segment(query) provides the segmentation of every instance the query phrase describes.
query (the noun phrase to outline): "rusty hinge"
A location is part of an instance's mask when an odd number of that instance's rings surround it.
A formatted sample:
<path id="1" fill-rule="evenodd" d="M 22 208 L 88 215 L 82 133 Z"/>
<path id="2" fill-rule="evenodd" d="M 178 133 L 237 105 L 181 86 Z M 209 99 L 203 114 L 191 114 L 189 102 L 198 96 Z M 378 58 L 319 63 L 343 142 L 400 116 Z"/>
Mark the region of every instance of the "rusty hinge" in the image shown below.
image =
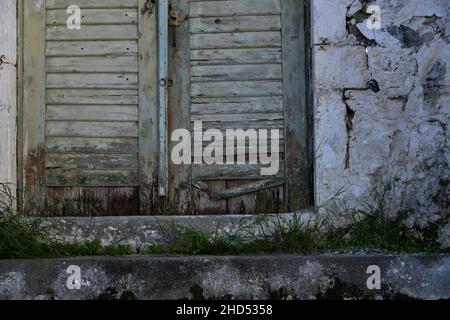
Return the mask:
<path id="1" fill-rule="evenodd" d="M 155 9 L 156 0 L 147 0 L 147 1 L 144 8 L 142 9 L 141 14 L 144 15 L 148 13 L 151 15 L 152 14 L 154 7 Z"/>

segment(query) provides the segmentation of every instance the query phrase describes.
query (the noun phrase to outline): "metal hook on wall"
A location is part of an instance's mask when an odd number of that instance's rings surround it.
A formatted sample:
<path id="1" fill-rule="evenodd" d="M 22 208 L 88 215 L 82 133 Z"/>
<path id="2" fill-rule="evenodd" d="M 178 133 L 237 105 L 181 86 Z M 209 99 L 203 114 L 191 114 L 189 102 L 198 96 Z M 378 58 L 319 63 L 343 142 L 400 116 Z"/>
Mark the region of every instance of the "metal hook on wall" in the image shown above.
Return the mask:
<path id="1" fill-rule="evenodd" d="M 1 55 L 0 58 L 0 70 L 3 70 L 5 64 L 6 65 L 10 65 L 16 67 L 17 65 L 7 61 L 7 57 L 5 55 Z"/>

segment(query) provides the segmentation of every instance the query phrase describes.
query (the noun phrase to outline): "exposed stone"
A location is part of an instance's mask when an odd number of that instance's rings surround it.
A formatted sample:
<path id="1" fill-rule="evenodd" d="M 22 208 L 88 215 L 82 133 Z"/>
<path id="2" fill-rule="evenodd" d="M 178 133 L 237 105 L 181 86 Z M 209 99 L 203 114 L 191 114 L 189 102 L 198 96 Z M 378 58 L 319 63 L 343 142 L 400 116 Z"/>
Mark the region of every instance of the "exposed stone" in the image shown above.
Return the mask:
<path id="1" fill-rule="evenodd" d="M 316 0 L 312 2 L 312 20 L 315 27 L 314 29 L 313 40 L 315 44 L 321 43 L 324 38 L 330 43 L 338 43 L 344 40 L 347 37 L 346 26 L 347 7 L 352 0 L 345 0 L 333 3 L 331 6 L 328 0 Z"/>
<path id="2" fill-rule="evenodd" d="M 323 49 L 319 47 L 315 47 L 313 54 L 316 62 L 315 73 L 315 86 L 323 88 L 365 88 L 367 83 L 370 79 L 367 67 L 367 58 L 366 49 L 361 46 L 346 46 L 342 47 L 330 46 Z"/>
<path id="3" fill-rule="evenodd" d="M 423 227 L 449 218 L 449 198 L 450 154 L 448 125 L 450 121 L 450 74 L 449 69 L 450 53 L 448 32 L 450 7 L 445 0 L 422 1 L 384 0 L 363 2 L 363 1 L 338 1 L 337 13 L 344 5 L 347 9 L 347 21 L 335 18 L 328 21 L 327 27 L 333 30 L 342 30 L 347 23 L 347 37 L 341 34 L 325 47 L 316 45 L 314 53 L 316 89 L 315 110 L 316 141 L 320 156 L 316 162 L 316 193 L 321 203 L 341 190 L 338 198 L 355 207 L 373 196 L 373 189 L 386 188 L 383 199 L 393 214 L 402 210 L 410 211 L 409 224 Z M 381 30 L 369 30 L 364 5 L 377 4 L 381 10 Z M 379 83 L 380 93 L 364 90 L 363 80 L 374 79 Z M 314 8 L 320 12 L 331 11 L 323 1 L 315 1 Z M 322 26 L 314 24 L 313 29 L 323 35 Z M 332 88 L 336 94 L 331 99 L 328 89 Z M 441 236 L 441 243 L 445 246 L 446 236 Z M 338 92 L 343 92 L 340 103 L 338 99 Z M 351 41 L 352 36 L 357 42 Z"/>
<path id="4" fill-rule="evenodd" d="M 439 232 L 439 241 L 442 245 L 442 247 L 446 248 L 450 248 L 450 223 L 449 223 L 444 226 L 443 226 Z"/>
<path id="5" fill-rule="evenodd" d="M 362 2 L 359 0 L 354 0 L 347 12 L 347 17 L 350 17 L 354 16 L 357 12 L 362 11 L 364 7 Z"/>

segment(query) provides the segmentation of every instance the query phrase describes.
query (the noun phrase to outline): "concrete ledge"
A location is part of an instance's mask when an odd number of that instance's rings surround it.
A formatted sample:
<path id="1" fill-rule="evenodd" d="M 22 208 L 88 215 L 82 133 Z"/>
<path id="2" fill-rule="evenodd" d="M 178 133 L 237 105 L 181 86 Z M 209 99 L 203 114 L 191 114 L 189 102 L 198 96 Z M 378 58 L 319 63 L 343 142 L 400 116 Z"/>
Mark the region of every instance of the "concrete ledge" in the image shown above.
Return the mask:
<path id="1" fill-rule="evenodd" d="M 123 294 L 141 299 L 184 299 L 203 298 L 263 299 L 274 298 L 297 299 L 341 298 L 389 299 L 396 298 L 400 294 L 419 299 L 450 299 L 450 255 L 329 255 L 313 256 L 283 255 L 226 257 L 175 257 L 139 256 L 116 258 L 97 257 L 34 261 L 0 261 L 0 299 L 97 299 L 101 296 L 119 297 Z M 367 269 L 371 264 L 381 268 L 381 290 L 368 290 L 366 283 L 369 276 Z M 80 267 L 81 281 L 81 290 L 68 290 L 67 283 L 70 275 L 66 272 L 70 266 Z"/>
<path id="2" fill-rule="evenodd" d="M 251 227 L 252 232 L 257 231 L 253 226 L 259 221 L 271 221 L 271 219 L 287 222 L 295 216 L 306 221 L 311 219 L 312 213 L 287 213 L 289 214 L 266 215 L 228 215 L 206 216 L 150 216 L 108 217 L 82 218 L 78 217 L 48 218 L 44 219 L 45 223 L 55 226 L 56 234 L 62 241 L 70 243 L 81 243 L 89 241 L 99 240 L 103 245 L 120 244 L 130 245 L 133 249 L 150 245 L 161 244 L 166 242 L 171 233 L 171 229 L 175 226 L 181 226 L 188 227 L 201 232 L 208 237 L 212 237 L 216 235 L 233 235 L 248 232 Z"/>

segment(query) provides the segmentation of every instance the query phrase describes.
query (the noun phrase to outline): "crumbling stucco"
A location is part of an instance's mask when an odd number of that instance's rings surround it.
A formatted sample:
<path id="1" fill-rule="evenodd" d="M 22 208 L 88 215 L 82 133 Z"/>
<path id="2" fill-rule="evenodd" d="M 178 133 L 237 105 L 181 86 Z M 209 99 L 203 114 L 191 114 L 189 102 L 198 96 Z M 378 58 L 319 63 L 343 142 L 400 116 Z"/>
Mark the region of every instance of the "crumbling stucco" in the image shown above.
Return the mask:
<path id="1" fill-rule="evenodd" d="M 316 200 L 318 204 L 323 204 L 342 189 L 339 199 L 354 207 L 359 207 L 363 202 L 374 200 L 374 190 L 382 191 L 387 208 L 393 213 L 403 210 L 411 211 L 408 224 L 424 226 L 437 221 L 448 220 L 450 160 L 449 143 L 450 97 L 450 53 L 448 29 L 449 25 L 450 3 L 446 0 L 379 0 L 375 1 L 355 0 L 341 0 L 332 2 L 328 0 L 312 0 L 315 113 L 315 138 L 318 155 L 315 171 Z M 366 24 L 369 16 L 366 12 L 369 5 L 378 5 L 381 10 L 381 30 L 370 30 Z M 375 79 L 380 91 L 372 90 L 367 83 Z"/>

